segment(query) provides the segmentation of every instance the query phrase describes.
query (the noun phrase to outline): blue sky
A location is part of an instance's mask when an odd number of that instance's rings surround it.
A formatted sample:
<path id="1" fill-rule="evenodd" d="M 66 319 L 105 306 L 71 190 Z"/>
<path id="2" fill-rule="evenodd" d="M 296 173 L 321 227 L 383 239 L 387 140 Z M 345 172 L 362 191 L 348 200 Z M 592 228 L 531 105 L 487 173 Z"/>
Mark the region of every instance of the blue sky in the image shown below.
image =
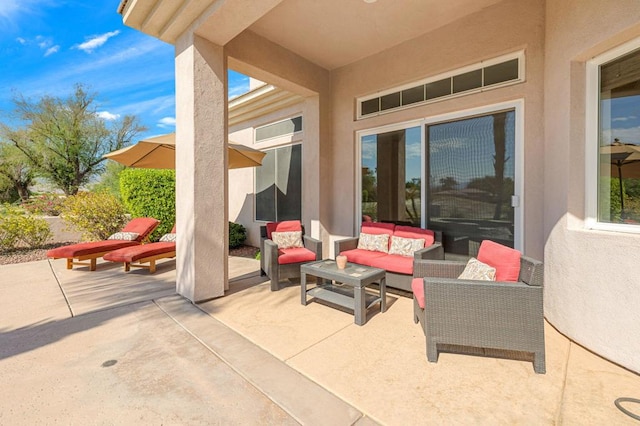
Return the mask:
<path id="1" fill-rule="evenodd" d="M 82 83 L 92 92 L 97 93 L 96 103 L 99 112 L 104 118 L 111 119 L 125 115 L 136 115 L 148 129 L 140 138 L 175 131 L 174 51 L 173 46 L 125 26 L 117 10 L 120 0 L 0 0 L 0 121 L 10 125 L 8 114 L 14 108 L 12 100 L 17 93 L 37 101 L 43 95 L 66 97 L 72 94 L 75 83 Z M 248 91 L 248 78 L 232 71 L 229 76 L 229 97 Z"/>

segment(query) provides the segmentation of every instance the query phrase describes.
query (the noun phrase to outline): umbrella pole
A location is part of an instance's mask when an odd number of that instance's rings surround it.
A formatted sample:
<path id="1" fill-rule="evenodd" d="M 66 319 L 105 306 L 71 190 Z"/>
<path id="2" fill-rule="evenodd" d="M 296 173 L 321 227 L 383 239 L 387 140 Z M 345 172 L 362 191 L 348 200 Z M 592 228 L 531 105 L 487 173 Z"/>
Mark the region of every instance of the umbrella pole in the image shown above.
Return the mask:
<path id="1" fill-rule="evenodd" d="M 622 177 L 622 168 L 620 164 L 618 162 L 617 166 L 618 170 L 619 186 L 620 197 L 621 203 L 621 218 L 624 218 L 624 195 Z"/>

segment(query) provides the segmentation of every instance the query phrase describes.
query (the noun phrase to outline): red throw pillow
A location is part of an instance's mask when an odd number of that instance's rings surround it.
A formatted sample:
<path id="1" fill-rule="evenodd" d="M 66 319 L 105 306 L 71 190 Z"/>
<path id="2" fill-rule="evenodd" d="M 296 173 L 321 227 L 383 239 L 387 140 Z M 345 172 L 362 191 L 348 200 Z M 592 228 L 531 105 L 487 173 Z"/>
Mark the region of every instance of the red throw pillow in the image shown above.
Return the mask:
<path id="1" fill-rule="evenodd" d="M 271 240 L 271 233 L 275 231 L 280 232 L 302 231 L 302 226 L 300 220 L 289 220 L 291 221 L 272 222 L 266 223 L 267 238 Z"/>
<path id="2" fill-rule="evenodd" d="M 394 223 L 380 222 L 372 222 L 366 221 L 362 223 L 362 227 L 383 229 L 389 231 L 391 231 L 387 233 L 391 234 L 396 226 Z M 367 232 L 370 233 L 374 233 L 372 232 Z"/>
<path id="3" fill-rule="evenodd" d="M 489 240 L 483 240 L 480 246 L 477 258 L 480 261 L 496 269 L 495 281 L 517 282 L 519 277 L 521 252 L 512 248 L 499 244 Z"/>
<path id="4" fill-rule="evenodd" d="M 431 230 L 420 228 L 408 226 L 401 226 L 399 225 L 395 227 L 393 235 L 399 237 L 417 239 L 425 239 L 425 247 L 431 246 L 435 241 L 435 232 Z"/>

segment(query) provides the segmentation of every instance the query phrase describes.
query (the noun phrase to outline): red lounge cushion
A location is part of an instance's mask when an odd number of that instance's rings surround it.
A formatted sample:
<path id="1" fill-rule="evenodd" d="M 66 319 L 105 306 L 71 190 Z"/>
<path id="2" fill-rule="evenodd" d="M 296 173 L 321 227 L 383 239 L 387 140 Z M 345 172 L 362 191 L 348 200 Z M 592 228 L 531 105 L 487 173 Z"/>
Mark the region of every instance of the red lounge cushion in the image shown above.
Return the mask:
<path id="1" fill-rule="evenodd" d="M 284 249 L 280 249 L 278 257 L 278 264 L 290 264 L 294 263 L 307 262 L 316 260 L 316 254 L 312 251 L 308 249 L 304 248 L 288 248 Z"/>
<path id="2" fill-rule="evenodd" d="M 47 257 L 54 258 L 71 258 L 109 251 L 116 250 L 121 248 L 140 245 L 135 241 L 111 240 L 106 241 L 86 242 L 55 248 L 47 251 Z"/>
<path id="3" fill-rule="evenodd" d="M 387 271 L 396 273 L 412 275 L 413 273 L 413 258 L 399 255 L 385 255 L 385 256 L 376 258 L 372 260 L 370 266 L 383 269 Z"/>
<path id="4" fill-rule="evenodd" d="M 271 233 L 275 231 L 280 232 L 302 231 L 302 226 L 300 220 L 293 220 L 289 221 L 275 222 L 270 222 L 266 224 L 267 238 L 271 240 Z"/>
<path id="5" fill-rule="evenodd" d="M 411 285 L 414 297 L 417 301 L 420 308 L 424 309 L 425 307 L 424 283 L 424 278 L 413 278 Z"/>
<path id="6" fill-rule="evenodd" d="M 160 222 L 157 219 L 145 217 L 132 219 L 122 230 L 122 232 L 134 232 L 140 234 L 136 240 L 136 241 L 140 242 L 150 234 Z"/>
<path id="7" fill-rule="evenodd" d="M 161 254 L 175 251 L 176 244 L 171 242 L 156 242 L 148 244 L 134 246 L 116 250 L 108 253 L 104 255 L 104 259 L 113 262 L 134 262 L 140 259 Z"/>
<path id="8" fill-rule="evenodd" d="M 425 239 L 425 247 L 429 247 L 431 245 L 435 242 L 435 232 L 431 230 L 428 230 L 420 228 L 407 226 L 396 226 L 393 235 L 405 238 L 418 239 Z"/>
<path id="9" fill-rule="evenodd" d="M 348 262 L 355 263 L 363 265 L 371 266 L 372 261 L 377 258 L 387 256 L 387 254 L 380 252 L 373 251 L 360 249 L 353 249 L 351 250 L 344 251 L 339 254 L 347 256 Z"/>
<path id="10" fill-rule="evenodd" d="M 477 260 L 490 266 L 496 268 L 496 281 L 500 281 L 517 282 L 519 277 L 521 252 L 489 240 L 484 240 L 481 244 L 478 253 Z"/>

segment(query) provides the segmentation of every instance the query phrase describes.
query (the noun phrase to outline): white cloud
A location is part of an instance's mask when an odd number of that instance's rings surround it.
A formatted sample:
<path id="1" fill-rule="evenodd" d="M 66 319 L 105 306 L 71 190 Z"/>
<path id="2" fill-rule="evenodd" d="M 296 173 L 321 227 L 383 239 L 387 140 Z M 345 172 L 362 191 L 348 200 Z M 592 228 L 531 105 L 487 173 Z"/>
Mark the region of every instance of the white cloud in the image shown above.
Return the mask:
<path id="1" fill-rule="evenodd" d="M 620 121 L 626 121 L 635 119 L 638 117 L 631 115 L 633 116 L 621 117 L 617 117 L 612 119 L 613 122 Z"/>
<path id="2" fill-rule="evenodd" d="M 60 47 L 58 44 L 47 49 L 44 55 L 46 57 L 58 52 L 60 48 Z"/>
<path id="3" fill-rule="evenodd" d="M 19 38 L 16 38 L 16 42 L 17 40 L 20 44 L 25 45 L 27 42 L 27 40 L 21 37 L 17 37 Z"/>
<path id="4" fill-rule="evenodd" d="M 103 45 L 111 38 L 118 35 L 121 32 L 118 30 L 106 33 L 100 35 L 94 36 L 83 43 L 74 46 L 74 47 L 87 53 L 92 53 L 94 50 Z"/>
<path id="5" fill-rule="evenodd" d="M 107 111 L 102 111 L 97 113 L 98 117 L 99 117 L 106 120 L 111 121 L 118 119 L 121 116 L 118 114 L 114 114 Z"/>
<path id="6" fill-rule="evenodd" d="M 163 128 L 171 127 L 175 127 L 176 123 L 176 121 L 175 117 L 162 117 L 158 122 L 157 126 Z"/>

